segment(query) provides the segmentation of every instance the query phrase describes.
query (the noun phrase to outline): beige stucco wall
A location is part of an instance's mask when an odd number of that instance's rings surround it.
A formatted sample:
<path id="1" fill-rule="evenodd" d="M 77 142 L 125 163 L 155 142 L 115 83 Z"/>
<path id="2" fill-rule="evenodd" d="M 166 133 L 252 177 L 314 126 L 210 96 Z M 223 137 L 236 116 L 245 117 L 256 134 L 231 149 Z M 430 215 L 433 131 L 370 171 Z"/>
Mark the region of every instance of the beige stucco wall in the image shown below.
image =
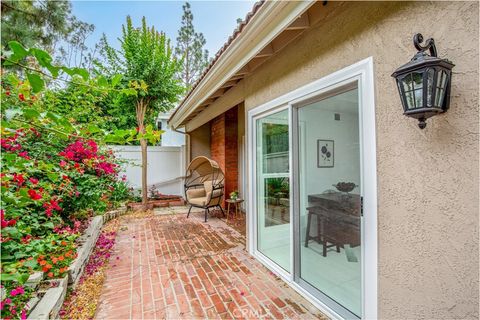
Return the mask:
<path id="1" fill-rule="evenodd" d="M 376 101 L 377 165 L 378 171 L 379 317 L 386 319 L 432 318 L 477 318 L 478 314 L 479 247 L 478 243 L 479 193 L 478 97 L 479 37 L 478 2 L 369 3 L 358 2 L 344 4 L 320 24 L 295 41 L 245 80 L 245 109 L 250 109 L 292 90 L 370 56 L 374 58 Z M 446 114 L 429 119 L 426 130 L 420 130 L 415 120 L 403 116 L 394 80 L 390 75 L 397 67 L 407 62 L 415 52 L 411 37 L 419 31 L 426 37 L 434 37 L 440 57 L 447 57 L 454 62 L 451 107 Z"/>
<path id="2" fill-rule="evenodd" d="M 192 159 L 198 156 L 205 156 L 210 157 L 211 153 L 210 148 L 210 142 L 211 138 L 210 129 L 210 124 L 209 122 L 190 132 L 189 131 L 191 145 L 190 150 L 190 155 Z"/>

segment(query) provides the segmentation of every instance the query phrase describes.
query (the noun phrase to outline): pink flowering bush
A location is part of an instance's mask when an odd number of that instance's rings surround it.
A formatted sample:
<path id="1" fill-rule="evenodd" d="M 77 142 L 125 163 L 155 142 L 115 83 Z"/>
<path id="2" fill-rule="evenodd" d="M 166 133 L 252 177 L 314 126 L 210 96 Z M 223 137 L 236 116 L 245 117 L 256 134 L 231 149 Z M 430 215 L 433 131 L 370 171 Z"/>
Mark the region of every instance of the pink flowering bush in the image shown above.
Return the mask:
<path id="1" fill-rule="evenodd" d="M 5 320 L 17 318 L 22 320 L 27 319 L 27 314 L 28 310 L 25 306 L 29 299 L 29 295 L 32 291 L 30 288 L 19 285 L 17 286 L 6 286 L 2 285 L 1 288 L 5 291 L 5 296 L 0 303 L 0 307 L 2 311 L 2 319 L 6 319 Z"/>
<path id="2" fill-rule="evenodd" d="M 23 285 L 33 272 L 42 271 L 45 278 L 64 277 L 76 256 L 76 240 L 93 215 L 102 213 L 117 206 L 129 196 L 126 184 L 118 175 L 120 164 L 111 151 L 106 149 L 103 134 L 90 125 L 85 128 L 73 124 L 70 120 L 52 113 L 44 111 L 41 93 L 34 95 L 28 81 L 21 82 L 12 77 L 2 80 L 2 120 L 0 144 L 1 152 L 1 188 L 0 211 L 1 233 L 0 237 L 1 253 L 1 284 L 2 288 L 1 315 L 2 319 L 26 319 L 29 310 L 24 307 L 33 292 Z"/>

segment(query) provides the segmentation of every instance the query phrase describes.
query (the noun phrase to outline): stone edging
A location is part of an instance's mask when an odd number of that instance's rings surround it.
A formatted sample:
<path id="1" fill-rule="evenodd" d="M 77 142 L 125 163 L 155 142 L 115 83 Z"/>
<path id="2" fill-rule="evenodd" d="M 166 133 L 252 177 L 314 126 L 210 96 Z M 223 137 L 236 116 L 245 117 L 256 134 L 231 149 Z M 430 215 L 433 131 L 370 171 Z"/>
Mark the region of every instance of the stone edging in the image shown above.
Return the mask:
<path id="1" fill-rule="evenodd" d="M 88 261 L 102 229 L 103 224 L 121 215 L 126 212 L 126 207 L 123 207 L 106 213 L 102 216 L 95 216 L 92 220 L 82 236 L 79 237 L 80 246 L 77 250 L 78 255 L 69 268 L 68 275 L 63 278 L 50 280 L 43 282 L 48 284 L 55 283 L 56 285 L 48 288 L 40 299 L 37 297 L 32 298 L 28 303 L 29 307 L 33 308 L 29 314 L 28 319 L 56 319 L 63 304 L 66 295 L 67 289 L 69 285 L 75 287 L 83 272 L 85 266 Z M 44 277 L 42 272 L 37 272 L 30 276 L 26 284 L 35 288 L 41 284 L 40 280 Z"/>

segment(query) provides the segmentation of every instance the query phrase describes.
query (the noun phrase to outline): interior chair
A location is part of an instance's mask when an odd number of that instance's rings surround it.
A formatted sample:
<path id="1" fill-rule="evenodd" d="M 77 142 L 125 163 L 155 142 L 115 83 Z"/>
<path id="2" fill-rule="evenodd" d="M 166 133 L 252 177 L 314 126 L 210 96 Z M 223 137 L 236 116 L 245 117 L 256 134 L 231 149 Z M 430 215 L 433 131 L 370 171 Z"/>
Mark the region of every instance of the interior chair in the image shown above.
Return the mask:
<path id="1" fill-rule="evenodd" d="M 193 207 L 204 209 L 205 213 L 205 222 L 207 222 L 208 213 L 210 208 L 219 207 L 225 217 L 225 214 L 221 205 L 224 194 L 224 174 L 217 162 L 208 158 L 203 156 L 200 156 L 193 159 L 189 165 L 185 177 L 185 183 L 184 188 L 186 201 L 190 206 L 187 216 L 188 218 Z"/>

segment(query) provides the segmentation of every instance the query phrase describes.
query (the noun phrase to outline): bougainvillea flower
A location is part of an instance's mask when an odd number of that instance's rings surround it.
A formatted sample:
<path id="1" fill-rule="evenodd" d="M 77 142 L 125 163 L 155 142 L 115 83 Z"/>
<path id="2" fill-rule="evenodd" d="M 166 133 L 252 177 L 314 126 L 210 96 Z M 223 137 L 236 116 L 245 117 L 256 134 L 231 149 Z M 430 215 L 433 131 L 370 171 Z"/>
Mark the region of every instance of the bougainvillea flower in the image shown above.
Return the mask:
<path id="1" fill-rule="evenodd" d="M 23 184 L 25 180 L 22 174 L 13 173 L 13 178 L 12 180 L 17 183 L 17 184 L 19 187 Z"/>
<path id="2" fill-rule="evenodd" d="M 63 160 L 61 160 L 59 164 L 61 168 L 62 166 L 62 168 L 65 167 L 67 164 L 67 162 Z"/>
<path id="3" fill-rule="evenodd" d="M 33 177 L 29 179 L 30 182 L 35 185 L 38 184 L 39 180 L 35 178 L 34 179 Z"/>
<path id="4" fill-rule="evenodd" d="M 92 159 L 97 157 L 97 153 L 98 149 L 97 144 L 92 140 L 85 141 L 80 139 L 75 142 L 67 146 L 63 151 L 58 154 L 64 157 L 67 159 L 72 160 L 76 162 L 81 162 L 86 159 Z"/>
<path id="5" fill-rule="evenodd" d="M 28 157 L 28 152 L 26 151 L 22 151 L 24 152 L 21 152 L 18 154 L 19 156 L 24 158 L 26 159 L 30 159 L 29 155 Z"/>
<path id="6" fill-rule="evenodd" d="M 28 189 L 28 194 L 32 200 L 38 200 L 42 199 L 42 195 L 41 194 L 36 192 L 35 190 L 31 189 L 29 191 Z"/>
<path id="7" fill-rule="evenodd" d="M 116 165 L 112 163 L 106 162 L 99 162 L 96 167 L 97 175 L 101 176 L 101 175 L 105 174 L 107 175 L 114 174 L 116 173 L 115 169 Z"/>

